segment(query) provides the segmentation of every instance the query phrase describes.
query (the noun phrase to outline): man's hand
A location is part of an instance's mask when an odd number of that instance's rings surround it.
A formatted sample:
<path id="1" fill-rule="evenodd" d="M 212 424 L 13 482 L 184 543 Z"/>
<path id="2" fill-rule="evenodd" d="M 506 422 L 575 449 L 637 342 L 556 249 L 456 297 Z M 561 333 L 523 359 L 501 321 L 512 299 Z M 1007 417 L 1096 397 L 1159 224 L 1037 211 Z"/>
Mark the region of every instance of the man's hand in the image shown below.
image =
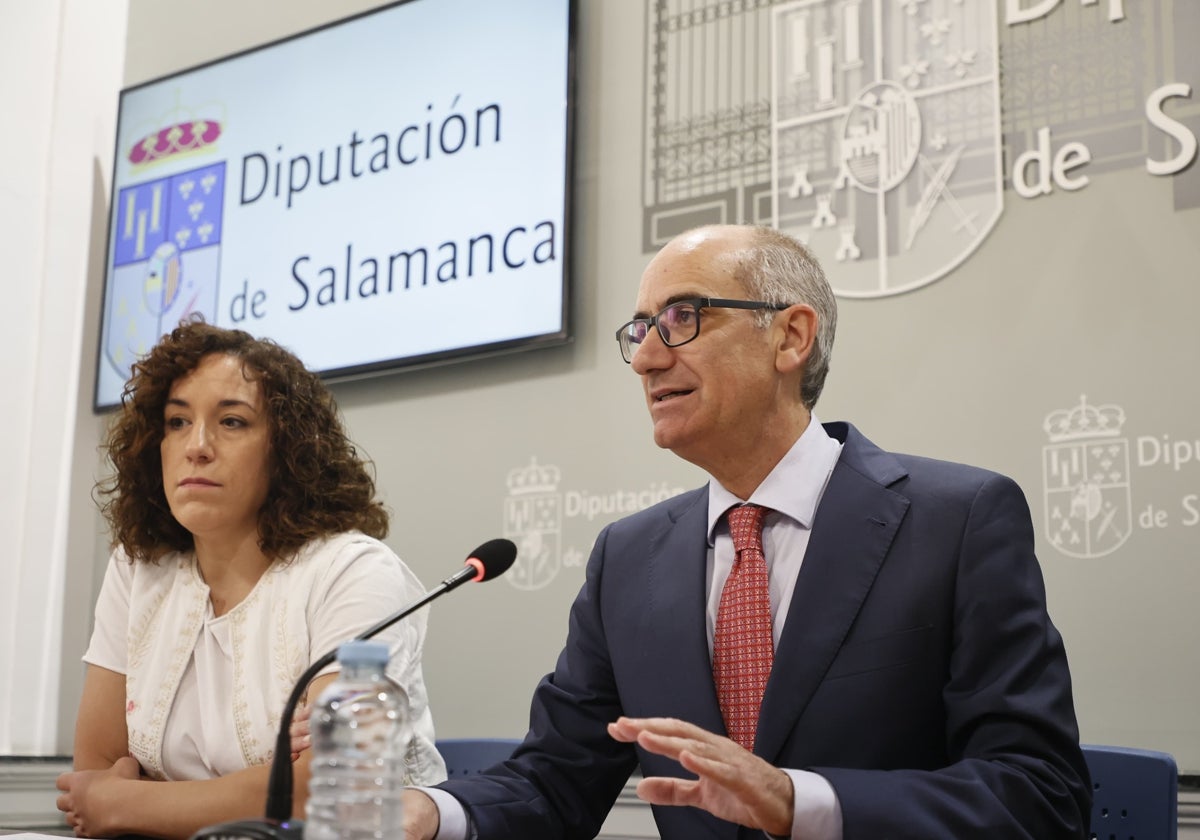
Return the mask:
<path id="1" fill-rule="evenodd" d="M 141 768 L 135 759 L 127 756 L 118 759 L 110 769 L 76 771 L 61 774 L 56 781 L 56 787 L 64 793 L 59 795 L 56 802 L 58 809 L 64 812 L 67 821 L 77 837 L 102 837 L 120 833 L 121 826 L 114 824 L 113 819 L 117 810 L 114 806 L 119 788 L 126 782 L 139 780 Z"/>
<path id="2" fill-rule="evenodd" d="M 411 788 L 407 788 L 402 791 L 402 804 L 404 835 L 405 840 L 432 840 L 437 834 L 440 827 L 440 818 L 436 805 L 430 797 L 422 791 Z"/>
<path id="3" fill-rule="evenodd" d="M 722 819 L 777 835 L 790 835 L 793 815 L 793 791 L 790 776 L 728 739 L 711 733 L 692 724 L 669 718 L 635 719 L 622 717 L 608 725 L 609 734 L 618 741 L 634 743 L 651 752 L 672 758 L 700 778 L 694 780 L 649 776 L 638 783 L 637 794 L 650 804 L 698 807 Z"/>

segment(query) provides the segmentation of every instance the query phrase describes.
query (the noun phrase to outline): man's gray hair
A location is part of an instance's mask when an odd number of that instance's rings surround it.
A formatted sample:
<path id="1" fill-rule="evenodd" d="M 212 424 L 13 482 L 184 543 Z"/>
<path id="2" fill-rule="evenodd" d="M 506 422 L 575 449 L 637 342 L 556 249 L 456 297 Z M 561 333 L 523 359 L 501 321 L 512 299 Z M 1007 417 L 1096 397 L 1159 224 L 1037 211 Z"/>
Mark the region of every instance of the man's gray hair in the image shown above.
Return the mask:
<path id="1" fill-rule="evenodd" d="M 743 285 L 750 297 L 776 304 L 808 304 L 817 313 L 817 333 L 801 384 L 801 398 L 804 405 L 811 411 L 819 398 L 829 369 L 837 321 L 837 304 L 832 290 L 819 263 L 809 250 L 796 239 L 770 227 L 756 226 L 752 228 L 752 241 L 734 272 L 735 278 Z M 757 315 L 762 326 L 769 324 L 775 313 L 762 312 Z"/>

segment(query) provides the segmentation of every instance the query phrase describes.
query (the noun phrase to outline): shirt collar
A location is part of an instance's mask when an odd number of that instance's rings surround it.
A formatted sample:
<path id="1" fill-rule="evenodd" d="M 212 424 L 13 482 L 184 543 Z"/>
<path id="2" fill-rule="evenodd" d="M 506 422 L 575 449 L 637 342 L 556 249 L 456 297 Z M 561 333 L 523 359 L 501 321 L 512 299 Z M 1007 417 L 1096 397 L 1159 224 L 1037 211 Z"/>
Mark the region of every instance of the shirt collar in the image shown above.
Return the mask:
<path id="1" fill-rule="evenodd" d="M 709 480 L 708 509 L 708 545 L 713 546 L 716 527 L 724 513 L 732 507 L 747 502 L 764 506 L 785 515 L 806 529 L 811 527 L 820 498 L 841 452 L 842 444 L 827 433 L 814 413 L 807 428 L 746 501 L 740 499 L 715 480 Z"/>

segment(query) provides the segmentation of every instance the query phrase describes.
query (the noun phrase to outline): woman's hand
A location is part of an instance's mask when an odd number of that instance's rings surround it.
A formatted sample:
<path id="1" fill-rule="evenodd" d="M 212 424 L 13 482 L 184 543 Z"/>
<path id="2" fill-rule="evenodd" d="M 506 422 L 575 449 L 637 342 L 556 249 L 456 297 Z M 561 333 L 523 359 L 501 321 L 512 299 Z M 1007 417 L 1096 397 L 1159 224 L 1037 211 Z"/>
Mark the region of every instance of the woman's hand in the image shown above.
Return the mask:
<path id="1" fill-rule="evenodd" d="M 137 781 L 140 776 L 140 766 L 133 757 L 126 756 L 117 760 L 110 769 L 74 771 L 61 774 L 56 781 L 56 788 L 62 792 L 58 797 L 56 803 L 59 810 L 64 812 L 67 821 L 77 837 L 104 837 L 120 833 L 122 827 L 115 824 L 113 816 L 120 811 L 116 805 L 122 788 L 130 781 Z"/>
<path id="2" fill-rule="evenodd" d="M 311 706 L 302 706 L 296 710 L 289 732 L 291 739 L 291 761 L 296 761 L 302 752 L 311 746 L 310 722 Z"/>

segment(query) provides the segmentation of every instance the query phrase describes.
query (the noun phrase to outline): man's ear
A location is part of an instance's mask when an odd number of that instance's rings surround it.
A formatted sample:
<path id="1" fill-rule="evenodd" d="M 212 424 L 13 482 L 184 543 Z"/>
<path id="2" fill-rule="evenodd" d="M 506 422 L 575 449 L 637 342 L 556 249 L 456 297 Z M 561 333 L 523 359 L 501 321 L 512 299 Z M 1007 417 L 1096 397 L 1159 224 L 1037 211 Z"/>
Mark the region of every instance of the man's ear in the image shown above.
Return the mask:
<path id="1" fill-rule="evenodd" d="M 777 371 L 781 373 L 795 372 L 803 367 L 811 355 L 816 336 L 818 317 L 814 309 L 806 304 L 796 304 L 779 313 L 775 326 L 779 329 L 775 361 Z"/>

